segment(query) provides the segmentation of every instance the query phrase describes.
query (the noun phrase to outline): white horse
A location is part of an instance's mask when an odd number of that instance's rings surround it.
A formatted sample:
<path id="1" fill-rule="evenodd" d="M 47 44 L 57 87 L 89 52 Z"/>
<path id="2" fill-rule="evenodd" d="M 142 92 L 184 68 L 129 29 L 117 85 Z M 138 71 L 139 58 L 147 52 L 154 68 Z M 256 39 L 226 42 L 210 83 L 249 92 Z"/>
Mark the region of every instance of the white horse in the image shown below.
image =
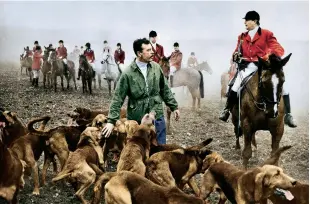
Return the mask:
<path id="1" fill-rule="evenodd" d="M 113 56 L 104 54 L 103 56 L 102 65 L 102 70 L 101 74 L 103 73 L 105 74 L 105 78 L 103 79 L 107 80 L 109 92 L 110 97 L 111 95 L 111 83 L 113 80 L 114 86 L 114 90 L 115 90 L 117 82 L 121 73 L 119 70 L 119 68 L 117 64 L 116 66 Z M 101 78 L 100 79 L 101 81 Z"/>

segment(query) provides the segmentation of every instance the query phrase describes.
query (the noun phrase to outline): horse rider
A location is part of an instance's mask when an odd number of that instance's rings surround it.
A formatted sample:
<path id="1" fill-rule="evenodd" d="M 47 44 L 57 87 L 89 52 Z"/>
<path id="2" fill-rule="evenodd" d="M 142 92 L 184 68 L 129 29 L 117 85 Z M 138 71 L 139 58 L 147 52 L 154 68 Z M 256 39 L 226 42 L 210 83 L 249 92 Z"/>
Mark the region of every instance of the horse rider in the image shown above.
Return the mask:
<path id="1" fill-rule="evenodd" d="M 67 58 L 67 50 L 65 46 L 64 47 L 64 43 L 63 40 L 59 40 L 59 47 L 57 49 L 57 57 L 58 59 L 62 59 L 64 66 L 64 74 L 67 75 L 68 75 L 68 71 Z"/>
<path id="2" fill-rule="evenodd" d="M 145 38 L 143 39 L 138 39 L 134 41 L 133 46 L 134 52 L 136 56 L 135 60 L 124 71 L 120 77 L 119 81 L 117 84 L 113 98 L 110 105 L 107 124 L 105 126 L 102 131 L 102 135 L 108 138 L 114 128 L 115 123 L 119 119 L 121 106 L 123 105 L 126 96 L 128 96 L 127 118 L 130 120 L 136 120 L 139 124 L 143 116 L 148 113 L 155 112 L 156 116 L 154 123 L 157 136 L 157 140 L 159 144 L 166 144 L 166 128 L 164 116 L 164 112 L 162 102 L 164 101 L 175 114 L 175 119 L 178 120 L 180 115 L 177 102 L 174 97 L 170 89 L 159 64 L 152 62 L 153 54 L 152 48 L 150 44 L 150 41 Z"/>
<path id="3" fill-rule="evenodd" d="M 174 73 L 180 69 L 181 67 L 182 61 L 182 57 L 183 57 L 182 53 L 179 49 L 179 43 L 177 42 L 175 42 L 173 46 L 174 46 L 174 50 L 170 56 L 168 57 L 170 64 L 170 87 L 174 86 L 173 85 L 173 77 Z"/>
<path id="4" fill-rule="evenodd" d="M 193 68 L 197 66 L 198 64 L 197 58 L 195 57 L 195 53 L 193 52 L 192 51 L 188 59 L 187 63 L 187 67 L 189 68 Z"/>
<path id="5" fill-rule="evenodd" d="M 101 64 L 107 63 L 107 65 L 110 64 L 114 63 L 113 62 L 112 54 L 112 50 L 110 46 L 109 46 L 107 41 L 105 39 L 104 43 L 103 54 L 103 62 L 102 60 Z"/>
<path id="6" fill-rule="evenodd" d="M 94 66 L 95 56 L 94 52 L 91 48 L 91 44 L 89 42 L 85 44 L 86 48 L 86 49 L 83 54 L 83 56 L 84 54 L 88 62 L 91 66 L 93 69 L 93 71 L 95 67 Z M 79 67 L 78 76 L 77 80 L 81 79 L 80 78 L 81 72 L 82 71 Z"/>
<path id="7" fill-rule="evenodd" d="M 224 109 L 220 115 L 219 119 L 223 121 L 227 121 L 230 115 L 230 111 L 235 103 L 237 102 L 237 92 L 241 84 L 243 78 L 247 77 L 258 69 L 257 64 L 258 64 L 258 60 L 257 56 L 261 57 L 262 59 L 267 60 L 272 52 L 273 53 L 280 57 L 284 55 L 284 50 L 275 37 L 272 32 L 266 29 L 262 29 L 260 26 L 260 18 L 259 14 L 255 11 L 248 11 L 243 19 L 245 19 L 245 24 L 247 31 L 241 34 L 238 38 L 238 43 L 236 48 L 233 54 L 233 62 L 240 62 L 239 69 L 244 68 L 237 76 L 233 86 L 228 94 L 228 98 Z M 291 114 L 290 100 L 288 92 L 285 91 L 285 87 L 283 87 L 283 97 L 285 108 L 285 117 L 284 122 L 290 127 L 298 127 L 295 123 Z M 242 42 L 240 40 L 242 36 Z"/>
<path id="8" fill-rule="evenodd" d="M 33 51 L 32 49 L 33 53 L 37 51 L 36 49 L 38 45 L 39 46 L 41 50 L 38 51 L 42 53 L 42 51 L 41 46 L 40 46 L 38 41 L 35 41 L 34 44 Z"/>
<path id="9" fill-rule="evenodd" d="M 28 45 L 24 51 L 24 54 L 23 59 L 27 58 L 28 57 L 32 57 L 33 56 L 33 52 L 29 49 L 29 47 Z"/>
<path id="10" fill-rule="evenodd" d="M 43 56 L 41 51 L 42 51 L 40 46 L 37 46 L 35 51 L 33 55 L 32 68 L 33 75 L 32 84 L 33 86 L 38 87 L 38 79 L 42 63 L 41 65 L 41 63 Z"/>
<path id="11" fill-rule="evenodd" d="M 77 45 L 75 45 L 75 47 L 73 51 L 73 54 L 77 56 L 80 54 L 80 51 Z"/>
<path id="12" fill-rule="evenodd" d="M 121 45 L 121 43 L 117 43 L 117 49 L 115 50 L 114 57 L 116 63 L 119 67 L 120 71 L 123 71 L 124 67 L 125 53 L 122 48 Z"/>
<path id="13" fill-rule="evenodd" d="M 164 56 L 164 50 L 163 46 L 157 43 L 157 35 L 156 31 L 152 30 L 153 31 L 150 31 L 149 35 L 149 39 L 151 43 L 152 49 L 154 53 L 153 61 L 157 63 L 159 63 L 160 59 L 162 59 Z"/>

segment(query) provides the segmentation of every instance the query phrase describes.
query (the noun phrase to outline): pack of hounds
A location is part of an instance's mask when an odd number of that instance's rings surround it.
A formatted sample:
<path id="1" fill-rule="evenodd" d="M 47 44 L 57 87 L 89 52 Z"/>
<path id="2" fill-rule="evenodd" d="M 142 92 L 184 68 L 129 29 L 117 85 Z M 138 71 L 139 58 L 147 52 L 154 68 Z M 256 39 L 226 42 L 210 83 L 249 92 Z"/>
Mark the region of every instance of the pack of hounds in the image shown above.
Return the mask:
<path id="1" fill-rule="evenodd" d="M 108 110 L 104 111 L 91 110 L 79 107 L 74 110 L 74 114 L 68 114 L 71 118 L 66 126 L 60 126 L 50 129 L 46 127 L 51 117 L 47 116 L 32 119 L 24 126 L 17 113 L 2 109 L 0 111 L 0 197 L 11 203 L 18 203 L 18 193 L 23 187 L 28 176 L 32 175 L 34 183 L 33 196 L 40 194 L 39 185 L 38 160 L 44 151 L 44 163 L 41 178 L 41 186 L 46 184 L 46 173 L 50 163 L 53 163 L 54 177 L 51 182 L 69 182 L 76 192 L 75 196 L 84 204 L 88 203 L 127 204 L 192 204 L 212 203 L 207 199 L 211 193 L 217 191 L 219 196 L 219 203 L 224 203 L 228 200 L 232 203 L 244 204 L 257 203 L 266 203 L 270 201 L 275 204 L 284 204 L 288 203 L 301 204 L 308 203 L 309 195 L 309 186 L 290 177 L 278 164 L 281 153 L 291 148 L 291 146 L 281 147 L 259 166 L 248 169 L 242 169 L 228 162 L 217 152 L 209 147 L 212 137 L 196 145 L 185 147 L 175 144 L 159 145 L 156 140 L 155 128 L 153 124 L 154 113 L 145 114 L 140 125 L 135 121 L 126 119 L 126 109 L 121 108 L 121 118 L 117 123 L 111 136 L 107 138 L 101 137 L 101 130 L 107 121 Z M 118 160 L 116 172 L 106 172 L 109 151 L 114 154 L 114 160 Z M 84 194 L 89 188 L 93 188 L 91 201 L 85 199 Z M 198 186 L 196 179 L 196 174 L 203 174 Z M 59 158 L 60 172 L 57 172 L 57 163 L 55 158 Z M 39 128 L 34 128 L 36 123 L 40 124 Z"/>

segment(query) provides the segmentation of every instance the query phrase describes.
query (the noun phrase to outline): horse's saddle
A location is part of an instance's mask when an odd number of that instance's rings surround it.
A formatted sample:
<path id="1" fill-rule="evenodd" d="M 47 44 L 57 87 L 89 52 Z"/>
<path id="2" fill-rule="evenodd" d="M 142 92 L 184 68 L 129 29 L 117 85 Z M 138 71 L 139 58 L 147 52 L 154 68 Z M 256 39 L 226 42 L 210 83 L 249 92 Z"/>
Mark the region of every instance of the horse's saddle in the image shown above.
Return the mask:
<path id="1" fill-rule="evenodd" d="M 252 73 L 248 76 L 243 79 L 240 85 L 239 91 L 241 94 L 241 92 L 245 86 L 252 77 L 253 76 L 254 76 L 257 71 L 256 71 Z M 231 88 L 234 84 L 238 74 L 239 74 L 240 70 L 238 71 L 237 71 L 235 75 L 231 80 L 229 83 L 229 89 L 231 89 Z"/>

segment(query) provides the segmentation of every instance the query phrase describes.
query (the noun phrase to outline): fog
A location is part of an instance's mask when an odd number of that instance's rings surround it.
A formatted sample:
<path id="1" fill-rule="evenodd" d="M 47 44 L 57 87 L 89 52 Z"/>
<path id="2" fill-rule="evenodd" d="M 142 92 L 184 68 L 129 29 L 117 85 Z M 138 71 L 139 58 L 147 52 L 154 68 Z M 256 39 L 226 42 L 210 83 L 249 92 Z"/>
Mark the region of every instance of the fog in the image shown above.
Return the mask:
<path id="1" fill-rule="evenodd" d="M 33 42 L 37 39 L 42 46 L 51 43 L 56 46 L 59 40 L 63 40 L 70 53 L 75 45 L 81 46 L 90 41 L 98 59 L 100 59 L 104 40 L 108 41 L 110 46 L 115 50 L 117 41 L 121 43 L 126 55 L 125 64 L 129 64 L 134 56 L 132 44 L 135 39 L 148 36 L 149 30 L 155 30 L 159 35 L 158 43 L 164 46 L 166 56 L 170 55 L 173 50 L 173 42 L 179 42 L 183 54 L 183 64 L 185 65 L 191 51 L 195 51 L 198 61 L 207 60 L 213 70 L 213 74 L 204 73 L 206 96 L 215 96 L 220 98 L 220 74 L 229 68 L 229 61 L 237 42 L 237 36 L 245 30 L 243 17 L 248 10 L 256 10 L 261 16 L 261 27 L 272 31 L 285 50 L 285 54 L 294 53 L 285 68 L 286 84 L 290 92 L 293 113 L 308 113 L 309 95 L 309 18 L 309 5 L 308 1 L 300 2 L 287 2 L 283 1 L 267 2 L 244 2 L 240 1 L 212 2 L 84 2 L 0 2 L 0 60 L 18 60 L 25 46 L 33 47 Z"/>

